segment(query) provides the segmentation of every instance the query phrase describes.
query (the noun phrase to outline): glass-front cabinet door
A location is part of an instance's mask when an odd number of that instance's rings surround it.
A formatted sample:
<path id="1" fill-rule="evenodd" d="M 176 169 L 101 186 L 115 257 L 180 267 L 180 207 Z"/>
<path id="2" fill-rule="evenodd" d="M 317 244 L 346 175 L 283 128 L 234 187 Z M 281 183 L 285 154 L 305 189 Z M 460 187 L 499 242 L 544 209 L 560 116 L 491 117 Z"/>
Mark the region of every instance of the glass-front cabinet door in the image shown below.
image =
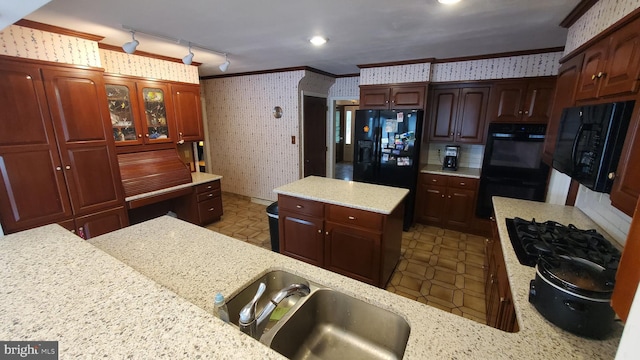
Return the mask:
<path id="1" fill-rule="evenodd" d="M 150 143 L 157 143 L 172 142 L 174 129 L 171 125 L 169 117 L 172 116 L 172 109 L 167 109 L 168 105 L 167 96 L 170 96 L 167 86 L 158 83 L 138 82 L 138 89 L 142 102 L 143 121 L 145 134 L 145 142 Z"/>
<path id="2" fill-rule="evenodd" d="M 136 120 L 137 110 L 135 83 L 122 79 L 105 77 L 107 95 L 114 140 L 117 145 L 126 145 L 141 144 L 143 141 L 143 136 L 139 125 Z"/>

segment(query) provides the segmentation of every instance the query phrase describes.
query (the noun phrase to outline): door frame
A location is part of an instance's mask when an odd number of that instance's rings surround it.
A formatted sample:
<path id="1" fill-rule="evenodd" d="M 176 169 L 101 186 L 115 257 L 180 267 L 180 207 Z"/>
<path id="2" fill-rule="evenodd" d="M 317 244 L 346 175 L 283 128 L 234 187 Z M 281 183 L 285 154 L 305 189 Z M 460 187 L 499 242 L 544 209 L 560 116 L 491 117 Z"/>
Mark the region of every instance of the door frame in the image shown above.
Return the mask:
<path id="1" fill-rule="evenodd" d="M 328 108 L 327 117 L 327 144 L 332 144 L 328 146 L 327 157 L 327 178 L 333 178 L 335 174 L 335 146 L 336 148 L 335 139 L 335 131 L 336 133 L 335 121 L 336 101 L 343 100 L 351 101 L 355 101 L 359 103 L 359 95 L 357 96 L 331 96 L 327 98 L 327 104 Z"/>
<path id="2" fill-rule="evenodd" d="M 327 107 L 329 107 L 329 99 L 327 94 L 320 93 L 301 90 L 300 92 L 299 105 L 299 124 L 298 135 L 299 165 L 299 179 L 304 178 L 304 162 L 305 164 L 304 153 L 304 97 L 309 96 L 321 98 L 325 99 Z M 326 123 L 327 131 L 325 142 L 327 149 L 325 153 L 326 158 L 325 160 L 327 172 L 325 177 L 329 178 L 333 176 L 333 172 L 329 174 L 329 159 L 331 159 L 329 153 L 334 154 L 331 147 L 327 146 L 328 142 L 335 130 L 330 128 L 328 121 L 329 115 L 327 111 L 327 125 Z"/>

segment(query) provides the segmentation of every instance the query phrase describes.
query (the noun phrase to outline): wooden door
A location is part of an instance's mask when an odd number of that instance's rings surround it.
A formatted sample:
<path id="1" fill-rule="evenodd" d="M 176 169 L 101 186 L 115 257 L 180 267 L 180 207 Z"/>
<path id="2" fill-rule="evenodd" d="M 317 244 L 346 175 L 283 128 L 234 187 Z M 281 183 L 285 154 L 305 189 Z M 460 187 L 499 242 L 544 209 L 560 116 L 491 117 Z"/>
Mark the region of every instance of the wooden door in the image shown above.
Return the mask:
<path id="1" fill-rule="evenodd" d="M 377 286 L 379 286 L 380 278 L 380 268 L 381 234 L 374 232 L 330 222 L 326 222 L 325 227 L 325 269 Z"/>
<path id="2" fill-rule="evenodd" d="M 105 88 L 101 72 L 88 70 L 64 70 L 46 68 L 42 70 L 48 99 L 68 190 L 75 215 L 82 215 L 123 205 L 124 199 L 112 135 L 111 123 L 106 98 Z"/>
<path id="3" fill-rule="evenodd" d="M 390 97 L 391 101 L 390 105 L 390 109 L 424 109 L 425 97 L 425 86 L 396 86 L 391 88 L 391 93 Z"/>
<path id="4" fill-rule="evenodd" d="M 77 217 L 75 221 L 76 227 L 76 234 L 84 239 L 88 239 L 113 231 L 126 227 L 129 223 L 126 209 L 123 207 L 119 207 L 107 210 L 79 217 Z"/>
<path id="5" fill-rule="evenodd" d="M 616 32 L 611 37 L 604 73 L 600 79 L 599 96 L 604 96 L 616 94 L 632 93 L 638 91 L 638 87 L 640 76 L 640 19 L 637 19 Z"/>
<path id="6" fill-rule="evenodd" d="M 390 90 L 388 86 L 361 86 L 360 91 L 360 107 L 363 109 L 375 109 L 373 110 L 389 109 L 389 104 Z"/>
<path id="7" fill-rule="evenodd" d="M 437 224 L 443 224 L 445 219 L 446 195 L 446 187 L 429 185 L 426 189 L 426 191 L 423 195 L 424 198 L 423 209 L 421 217 L 427 222 Z"/>
<path id="8" fill-rule="evenodd" d="M 547 123 L 550 116 L 554 93 L 556 80 L 554 79 L 547 79 L 543 80 L 532 80 L 528 82 L 527 91 L 522 114 L 522 121 L 532 123 Z"/>
<path id="9" fill-rule="evenodd" d="M 470 227 L 473 216 L 475 205 L 474 201 L 475 199 L 475 192 L 470 190 L 449 188 L 447 191 L 447 204 L 445 212 L 444 227 L 466 228 Z"/>
<path id="10" fill-rule="evenodd" d="M 136 84 L 133 80 L 117 76 L 104 76 L 108 105 L 111 119 L 114 141 L 117 146 L 138 145 L 143 144 L 144 140 L 143 132 L 145 131 L 140 113 Z"/>
<path id="11" fill-rule="evenodd" d="M 430 109 L 429 134 L 428 139 L 431 141 L 453 141 L 455 133 L 456 120 L 458 116 L 458 101 L 460 93 L 460 89 L 456 88 L 450 88 L 448 89 L 434 89 L 431 93 Z"/>
<path id="12" fill-rule="evenodd" d="M 326 139 L 326 115 L 327 111 L 326 98 L 315 97 L 311 96 L 304 96 L 303 125 L 304 129 L 303 136 L 304 177 L 312 175 L 326 177 L 326 152 L 327 148 Z"/>
<path id="13" fill-rule="evenodd" d="M 556 144 L 558 128 L 560 123 L 562 112 L 564 108 L 575 106 L 574 94 L 575 95 L 584 55 L 581 54 L 562 64 L 559 69 L 555 87 L 555 94 L 553 99 L 553 103 L 549 117 L 542 156 L 542 160 L 551 167 Z"/>
<path id="14" fill-rule="evenodd" d="M 345 110 L 344 112 L 345 107 L 342 104 L 336 107 L 334 116 L 336 137 L 335 142 L 335 162 L 338 163 L 344 161 L 344 154 L 345 132 Z"/>
<path id="15" fill-rule="evenodd" d="M 593 99 L 598 97 L 598 89 L 600 82 L 600 77 L 597 76 L 602 72 L 603 66 L 606 60 L 609 38 L 606 38 L 593 45 L 584 52 L 584 58 L 575 96 L 575 100 Z"/>
<path id="16" fill-rule="evenodd" d="M 455 141 L 461 143 L 473 143 L 480 144 L 484 143 L 484 135 L 486 114 L 489 94 L 489 87 L 471 87 L 461 89 L 458 104 L 458 111 L 456 125 Z"/>
<path id="17" fill-rule="evenodd" d="M 198 141 L 204 139 L 204 135 L 202 113 L 200 98 L 200 89 L 199 85 L 177 85 L 173 84 L 171 88 L 173 99 L 173 104 L 175 112 L 175 118 L 177 123 L 178 141 Z"/>
<path id="18" fill-rule="evenodd" d="M 526 89 L 526 83 L 522 81 L 514 81 L 512 82 L 500 83 L 495 85 L 492 89 L 489 104 L 488 118 L 490 122 L 506 122 L 511 123 L 521 121 L 523 111 L 522 108 L 522 103 L 525 97 Z"/>
<path id="19" fill-rule="evenodd" d="M 637 288 L 640 281 L 640 266 L 638 266 L 638 258 L 640 255 L 640 201 L 636 206 L 635 216 L 633 217 L 623 252 L 616 275 L 616 282 L 611 300 L 611 304 L 614 310 L 623 321 L 627 320 L 630 308 L 636 293 Z"/>
<path id="20" fill-rule="evenodd" d="M 3 231 L 9 233 L 67 219 L 72 216 L 71 204 L 68 196 L 60 158 L 56 145 L 56 141 L 40 72 L 37 66 L 7 61 L 0 61 L 0 109 L 0 184 L 0 215 Z"/>
<path id="21" fill-rule="evenodd" d="M 280 247 L 281 253 L 316 266 L 322 267 L 324 264 L 324 245 L 323 220 L 318 218 L 289 212 L 280 208 L 279 215 Z"/>

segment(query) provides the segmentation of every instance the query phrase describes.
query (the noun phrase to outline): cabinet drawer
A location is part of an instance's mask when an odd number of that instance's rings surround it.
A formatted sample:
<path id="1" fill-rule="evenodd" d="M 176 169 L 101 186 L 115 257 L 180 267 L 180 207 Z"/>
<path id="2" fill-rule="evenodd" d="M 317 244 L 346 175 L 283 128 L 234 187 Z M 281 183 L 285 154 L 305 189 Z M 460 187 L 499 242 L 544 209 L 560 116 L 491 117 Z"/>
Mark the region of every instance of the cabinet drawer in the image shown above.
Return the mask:
<path id="1" fill-rule="evenodd" d="M 448 186 L 451 187 L 456 188 L 467 189 L 475 191 L 477 189 L 478 181 L 477 179 L 473 178 L 453 177 L 449 177 L 448 182 Z"/>
<path id="2" fill-rule="evenodd" d="M 206 201 L 206 200 L 221 196 L 221 190 L 219 189 L 211 191 L 210 191 L 206 193 L 198 193 L 197 196 L 197 202 L 199 202 Z"/>
<path id="3" fill-rule="evenodd" d="M 222 203 L 220 197 L 216 197 L 211 199 L 198 203 L 198 212 L 201 224 L 206 224 L 211 222 L 219 218 L 222 214 Z"/>
<path id="4" fill-rule="evenodd" d="M 356 209 L 334 205 L 327 205 L 327 220 L 330 221 L 342 224 L 367 228 L 375 230 L 382 230 L 383 220 L 385 215 L 364 210 Z"/>
<path id="5" fill-rule="evenodd" d="M 447 186 L 447 182 L 448 176 L 442 175 L 423 173 L 421 176 L 421 182 L 425 185 L 434 185 Z"/>
<path id="6" fill-rule="evenodd" d="M 322 217 L 324 212 L 324 203 L 311 200 L 302 199 L 300 198 L 283 195 L 279 195 L 278 200 L 278 207 L 281 209 L 289 210 L 289 211 L 310 216 L 318 217 Z"/>
<path id="7" fill-rule="evenodd" d="M 196 193 L 201 193 L 210 191 L 218 189 L 220 189 L 220 182 L 221 181 L 218 180 L 214 181 L 201 184 L 196 186 Z"/>

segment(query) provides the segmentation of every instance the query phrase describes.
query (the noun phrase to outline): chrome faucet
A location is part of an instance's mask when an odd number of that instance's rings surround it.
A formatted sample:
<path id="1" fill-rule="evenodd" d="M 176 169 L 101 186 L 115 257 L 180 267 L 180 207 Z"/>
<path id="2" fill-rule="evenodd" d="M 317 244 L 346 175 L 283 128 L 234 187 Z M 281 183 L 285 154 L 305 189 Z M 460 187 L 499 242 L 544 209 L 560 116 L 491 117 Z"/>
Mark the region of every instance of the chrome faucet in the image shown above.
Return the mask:
<path id="1" fill-rule="evenodd" d="M 246 305 L 242 308 L 239 314 L 239 327 L 241 331 L 259 340 L 267 324 L 271 314 L 282 300 L 290 296 L 297 294 L 303 296 L 309 295 L 310 289 L 308 285 L 304 284 L 292 284 L 279 291 L 264 307 L 260 314 L 256 315 L 256 307 L 259 300 L 267 288 L 264 283 L 260 283 L 259 287 L 253 299 Z"/>

